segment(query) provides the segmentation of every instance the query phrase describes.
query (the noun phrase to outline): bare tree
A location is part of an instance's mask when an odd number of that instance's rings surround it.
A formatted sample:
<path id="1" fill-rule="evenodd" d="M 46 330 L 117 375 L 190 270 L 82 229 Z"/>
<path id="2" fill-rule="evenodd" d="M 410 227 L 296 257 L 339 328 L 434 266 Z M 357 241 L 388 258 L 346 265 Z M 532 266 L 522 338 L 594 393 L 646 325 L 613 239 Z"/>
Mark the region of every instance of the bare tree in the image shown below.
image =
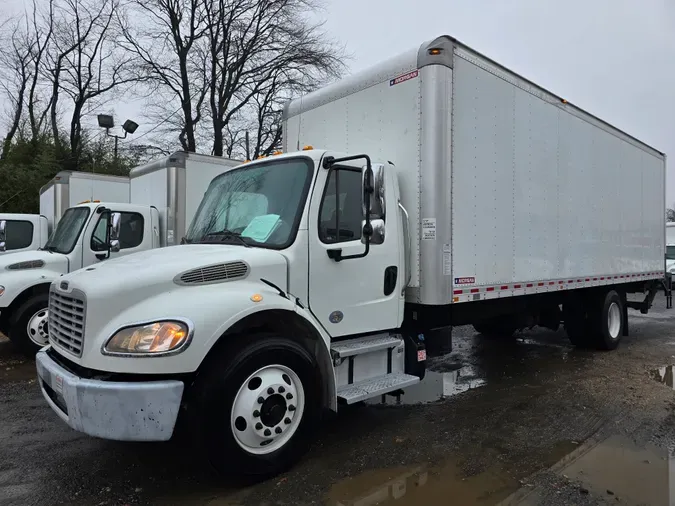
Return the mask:
<path id="1" fill-rule="evenodd" d="M 268 145 L 279 144 L 272 139 L 278 135 L 278 127 L 272 128 L 269 115 L 277 116 L 281 97 L 289 97 L 299 89 L 297 83 L 303 80 L 307 88 L 336 77 L 344 70 L 343 53 L 325 34 L 322 25 L 309 22 L 305 13 L 319 8 L 319 0 L 133 0 L 137 16 L 124 23 L 125 45 L 139 55 L 144 63 L 144 71 L 150 73 L 157 87 L 156 96 L 162 96 L 165 119 L 173 113 L 166 106 L 173 108 L 179 103 L 181 114 L 178 122 L 180 143 L 186 151 L 196 151 L 201 138 L 212 143 L 211 153 L 218 156 L 230 155 L 239 150 L 243 140 L 244 122 L 260 125 L 254 132 L 264 132 L 263 139 L 253 140 L 258 152 L 269 151 Z M 210 127 L 200 125 L 204 119 L 210 120 Z"/>
<path id="2" fill-rule="evenodd" d="M 9 102 L 10 110 L 9 127 L 2 146 L 2 159 L 7 156 L 12 142 L 19 129 L 24 111 L 26 98 L 26 92 L 31 78 L 29 68 L 29 64 L 31 57 L 32 48 L 28 38 L 27 31 L 23 28 L 20 19 L 12 23 L 6 40 L 2 41 L 4 46 L 8 50 L 0 52 L 0 67 L 3 71 L 0 75 L 0 86 Z"/>
<path id="3" fill-rule="evenodd" d="M 164 92 L 168 95 L 168 103 L 173 103 L 176 98 L 180 104 L 181 115 L 179 138 L 182 148 L 187 151 L 196 152 L 196 128 L 201 119 L 202 105 L 206 97 L 204 59 L 200 54 L 198 45 L 204 35 L 205 27 L 200 6 L 201 0 L 133 0 L 136 11 L 144 21 L 129 22 L 128 18 L 122 20 L 125 48 L 137 54 L 142 63 L 143 69 L 153 81 L 157 91 Z"/>
<path id="4" fill-rule="evenodd" d="M 261 127 L 278 103 L 277 97 L 288 91 L 304 76 L 308 83 L 328 80 L 339 76 L 344 68 L 341 50 L 331 43 L 322 29 L 322 24 L 312 24 L 305 17 L 305 12 L 318 10 L 320 5 L 314 0 L 202 0 L 208 29 L 209 78 L 208 82 L 210 111 L 213 137 L 213 154 L 220 156 L 225 150 L 223 133 L 230 122 L 253 100 L 257 101 L 256 113 L 265 116 L 257 121 Z M 260 147 L 266 140 L 257 139 L 256 152 L 260 152 Z"/>
<path id="5" fill-rule="evenodd" d="M 61 92 L 70 98 L 72 110 L 70 117 L 69 136 L 71 154 L 76 161 L 79 157 L 82 139 L 82 117 L 95 107 L 100 107 L 106 98 L 111 98 L 111 94 L 123 86 L 144 79 L 133 68 L 134 58 L 120 49 L 120 33 L 117 26 L 118 12 L 121 8 L 118 0 L 60 0 L 54 11 L 54 51 L 50 52 L 52 88 L 51 115 L 53 135 L 58 140 L 58 104 Z"/>

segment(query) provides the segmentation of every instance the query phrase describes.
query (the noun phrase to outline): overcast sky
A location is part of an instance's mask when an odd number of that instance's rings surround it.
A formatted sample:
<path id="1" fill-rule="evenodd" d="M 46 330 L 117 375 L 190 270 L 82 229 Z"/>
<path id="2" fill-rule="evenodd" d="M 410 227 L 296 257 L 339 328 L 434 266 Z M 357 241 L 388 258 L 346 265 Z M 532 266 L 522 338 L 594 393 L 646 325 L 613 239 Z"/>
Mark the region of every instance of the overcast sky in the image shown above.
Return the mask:
<path id="1" fill-rule="evenodd" d="M 353 57 L 349 68 L 356 71 L 442 34 L 450 35 L 557 94 L 674 157 L 675 153 L 675 0 L 336 0 L 326 0 L 326 27 L 331 35 L 344 43 Z M 114 107 L 118 123 L 129 117 L 141 124 L 136 137 L 153 126 L 143 122 L 142 103 L 119 103 Z M 675 176 L 669 168 L 667 204 L 675 204 Z M 22 9 L 24 0 L 0 0 L 4 8 Z"/>

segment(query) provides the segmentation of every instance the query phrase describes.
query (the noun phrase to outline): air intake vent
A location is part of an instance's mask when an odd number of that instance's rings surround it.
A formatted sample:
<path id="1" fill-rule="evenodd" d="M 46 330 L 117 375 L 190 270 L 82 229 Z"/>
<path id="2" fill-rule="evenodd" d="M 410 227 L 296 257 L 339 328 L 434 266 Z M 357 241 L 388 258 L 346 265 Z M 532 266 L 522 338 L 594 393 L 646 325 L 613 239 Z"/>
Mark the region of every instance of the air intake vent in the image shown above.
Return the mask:
<path id="1" fill-rule="evenodd" d="M 207 284 L 228 281 L 245 278 L 248 274 L 249 269 L 247 264 L 241 261 L 236 261 L 222 264 L 218 264 L 194 269 L 178 275 L 174 280 L 177 284 L 184 285 Z"/>

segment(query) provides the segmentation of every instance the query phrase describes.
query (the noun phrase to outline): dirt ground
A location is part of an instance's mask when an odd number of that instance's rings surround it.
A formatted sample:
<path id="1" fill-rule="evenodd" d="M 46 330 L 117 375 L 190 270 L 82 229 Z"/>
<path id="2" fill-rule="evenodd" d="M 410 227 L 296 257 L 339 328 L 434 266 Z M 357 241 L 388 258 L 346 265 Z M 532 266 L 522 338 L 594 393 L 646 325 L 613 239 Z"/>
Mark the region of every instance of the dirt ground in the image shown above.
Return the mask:
<path id="1" fill-rule="evenodd" d="M 671 365 L 675 365 L 675 310 L 666 312 L 662 295 L 647 317 L 631 312 L 631 334 L 614 353 L 579 351 L 569 345 L 563 332 L 540 331 L 524 333 L 514 340 L 491 340 L 475 334 L 471 328 L 455 328 L 453 353 L 430 361 L 432 371 L 424 382 L 401 397 L 346 409 L 323 427 L 310 453 L 290 472 L 265 483 L 246 487 L 217 479 L 205 463 L 194 462 L 179 443 L 151 444 L 118 443 L 91 438 L 70 430 L 44 403 L 35 381 L 34 362 L 17 355 L 9 342 L 0 337 L 0 505 L 124 505 L 128 504 L 193 505 L 426 505 L 643 504 L 660 505 L 675 504 L 675 468 L 669 449 L 675 441 L 675 400 Z"/>

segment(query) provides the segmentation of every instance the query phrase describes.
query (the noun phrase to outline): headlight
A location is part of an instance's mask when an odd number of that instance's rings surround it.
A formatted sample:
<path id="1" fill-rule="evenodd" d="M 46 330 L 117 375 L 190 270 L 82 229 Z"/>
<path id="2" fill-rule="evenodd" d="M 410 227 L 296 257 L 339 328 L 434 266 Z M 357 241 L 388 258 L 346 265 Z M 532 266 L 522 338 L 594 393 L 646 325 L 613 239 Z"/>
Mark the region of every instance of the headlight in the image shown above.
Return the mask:
<path id="1" fill-rule="evenodd" d="M 150 323 L 121 329 L 107 342 L 103 349 L 103 354 L 148 355 L 163 354 L 176 352 L 189 344 L 189 340 L 191 336 L 191 330 L 187 324 L 183 322 L 173 320 Z"/>
<path id="2" fill-rule="evenodd" d="M 5 288 L 4 286 L 0 285 L 0 296 L 4 294 Z"/>

